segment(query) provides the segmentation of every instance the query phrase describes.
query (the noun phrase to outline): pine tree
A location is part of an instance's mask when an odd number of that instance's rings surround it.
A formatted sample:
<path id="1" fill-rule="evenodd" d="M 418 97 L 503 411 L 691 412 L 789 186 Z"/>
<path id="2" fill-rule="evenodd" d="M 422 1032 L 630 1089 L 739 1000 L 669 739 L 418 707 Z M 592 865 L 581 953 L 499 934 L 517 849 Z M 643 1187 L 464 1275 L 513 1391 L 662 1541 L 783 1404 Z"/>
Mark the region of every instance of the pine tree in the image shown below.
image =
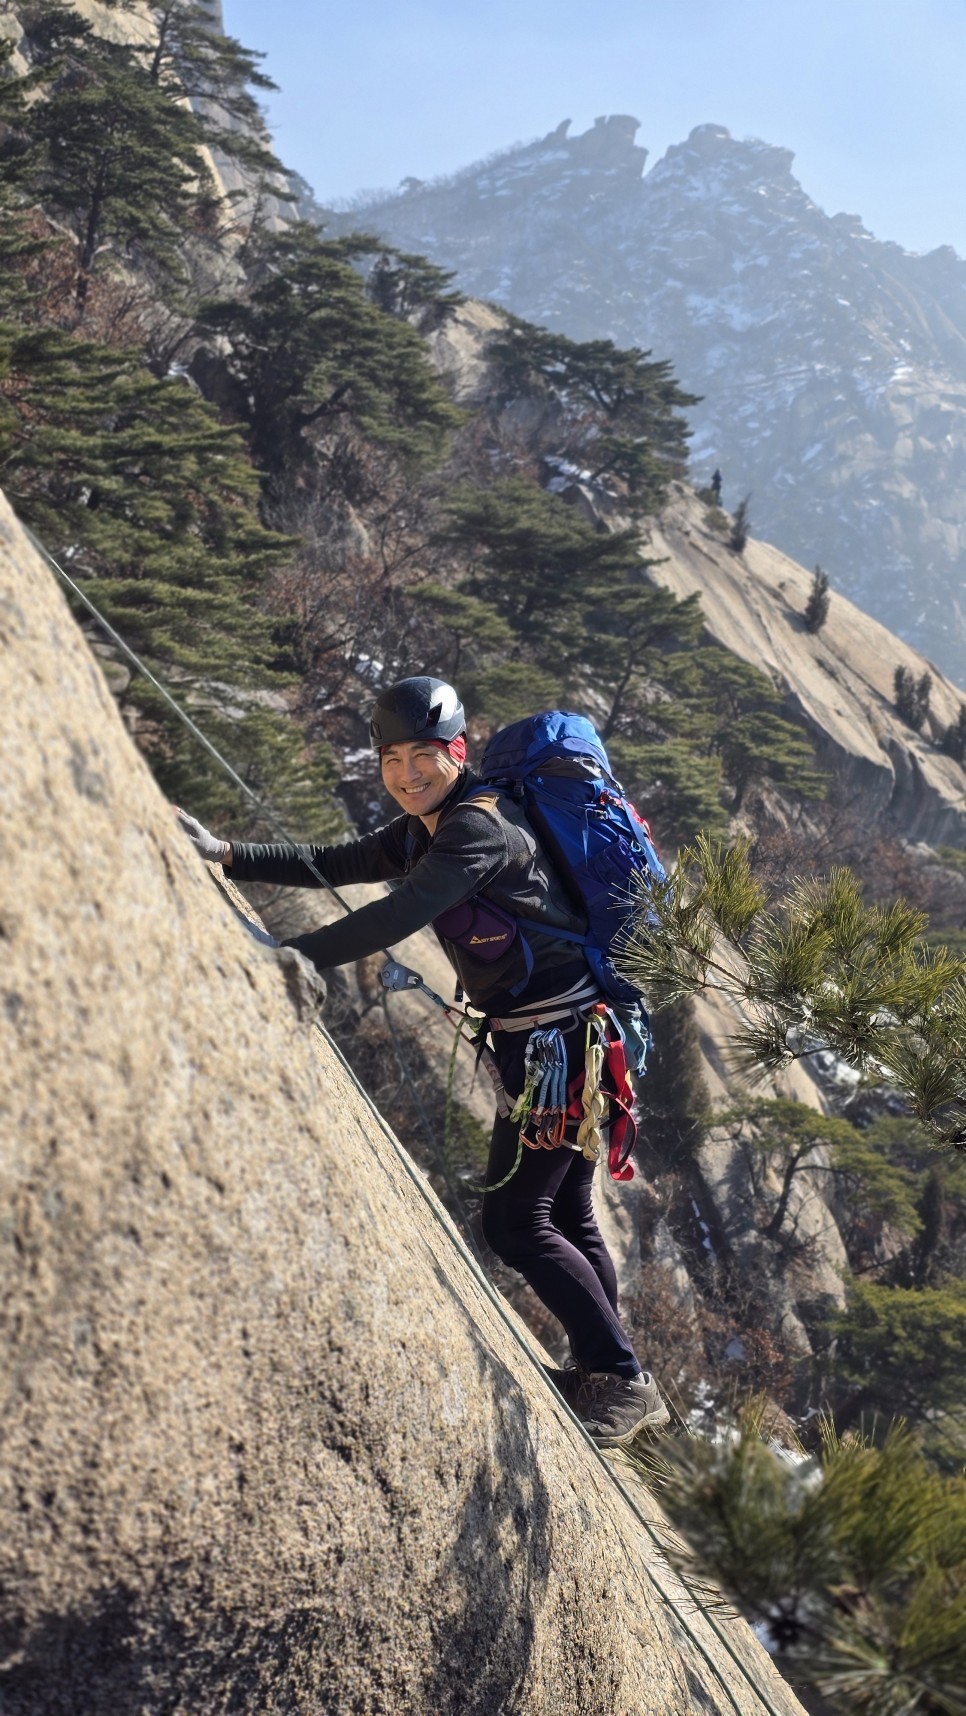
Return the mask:
<path id="1" fill-rule="evenodd" d="M 353 454 L 353 434 L 392 450 L 404 464 L 414 467 L 440 456 L 448 433 L 461 421 L 433 371 L 424 344 L 416 330 L 370 304 L 361 278 L 345 259 L 344 246 L 326 244 L 310 225 L 300 224 L 264 238 L 253 265 L 257 282 L 247 298 L 212 303 L 198 317 L 199 330 L 228 340 L 227 370 L 237 384 L 237 405 L 247 421 L 254 460 L 274 481 L 301 482 L 313 467 L 341 485 L 349 501 L 367 500 L 364 461 Z"/>
<path id="2" fill-rule="evenodd" d="M 966 705 L 960 705 L 956 720 L 947 726 L 941 740 L 940 749 L 960 764 L 966 762 Z"/>
<path id="3" fill-rule="evenodd" d="M 31 75 L 18 89 L 21 103 L 7 147 L 14 177 L 24 193 L 37 198 L 72 229 L 77 239 L 75 305 L 78 318 L 83 318 L 93 267 L 105 248 L 159 271 L 169 283 L 181 277 L 180 248 L 204 194 L 211 192 L 209 174 L 200 150 L 203 139 L 196 117 L 166 90 L 153 83 L 126 46 L 104 40 L 69 6 L 42 13 L 31 25 L 26 41 L 34 59 Z"/>
<path id="4" fill-rule="evenodd" d="M 589 582 L 583 592 L 581 622 L 572 642 L 573 665 L 590 667 L 596 685 L 607 692 L 610 706 L 599 730 L 606 744 L 622 724 L 626 709 L 634 707 L 635 695 L 646 680 L 655 678 L 659 653 L 696 641 L 704 622 L 698 593 L 679 601 L 670 591 L 646 582 L 645 569 L 656 562 L 644 561 L 606 582 Z"/>
<path id="5" fill-rule="evenodd" d="M 928 715 L 932 682 L 930 673 L 924 672 L 917 681 L 910 670 L 900 665 L 894 671 L 894 695 L 896 708 L 902 719 L 915 731 L 920 731 Z"/>
<path id="6" fill-rule="evenodd" d="M 628 510 L 649 515 L 659 509 L 672 477 L 684 470 L 689 432 L 681 411 L 699 400 L 679 388 L 668 361 L 651 361 L 651 354 L 637 348 L 621 349 L 608 340 L 577 342 L 511 317 L 507 330 L 492 341 L 488 353 L 497 373 L 498 400 L 505 405 L 520 397 L 532 396 L 554 409 L 559 427 L 558 456 L 578 466 L 586 466 L 591 483 L 617 478 Z"/>
<path id="7" fill-rule="evenodd" d="M 381 246 L 366 279 L 368 295 L 373 303 L 388 314 L 410 322 L 424 335 L 440 328 L 465 300 L 464 295 L 451 287 L 455 275 L 418 255 L 400 252 L 389 246 Z"/>
<path id="8" fill-rule="evenodd" d="M 684 999 L 663 1009 L 641 1092 L 643 1123 L 643 1147 L 658 1172 L 677 1171 L 693 1159 L 704 1137 L 711 1105 L 703 1070 L 693 1001 Z"/>
<path id="9" fill-rule="evenodd" d="M 921 1194 L 918 1208 L 919 1228 L 912 1254 L 912 1286 L 923 1288 L 932 1284 L 931 1278 L 934 1272 L 936 1257 L 942 1237 L 944 1210 L 943 1181 L 941 1174 L 935 1169 L 927 1175 Z"/>
<path id="10" fill-rule="evenodd" d="M 703 833 L 713 838 L 725 837 L 729 821 L 723 804 L 721 759 L 715 755 L 707 756 L 688 738 L 655 735 L 646 739 L 620 735 L 610 740 L 607 752 L 627 794 L 651 823 L 655 840 L 666 859 Z"/>
<path id="11" fill-rule="evenodd" d="M 48 328 L 22 328 L 0 323 L 0 470 L 11 503 L 125 639 L 164 681 L 173 680 L 202 725 L 220 730 L 230 756 L 240 757 L 253 790 L 304 817 L 309 795 L 331 787 L 331 764 L 323 747 L 313 754 L 278 703 L 285 683 L 279 640 L 258 605 L 266 573 L 291 552 L 291 543 L 262 525 L 256 511 L 258 483 L 237 430 L 231 429 L 183 381 L 158 381 L 129 353 L 114 352 Z M 231 803 L 234 822 L 248 825 L 250 807 L 218 784 L 210 760 L 192 751 L 179 724 L 150 686 L 134 680 L 126 699 L 141 711 L 140 737 L 166 789 L 193 802 L 198 810 Z M 315 820 L 333 830 L 342 824 L 330 802 Z"/>
<path id="12" fill-rule="evenodd" d="M 429 651 L 437 672 L 453 682 L 460 682 L 465 667 L 478 669 L 486 659 L 511 649 L 514 641 L 514 633 L 510 625 L 489 603 L 462 590 L 426 582 L 411 592 L 411 602 L 419 614 L 422 648 Z"/>
<path id="13" fill-rule="evenodd" d="M 966 1282 L 952 1281 L 939 1288 L 904 1289 L 872 1282 L 852 1282 L 847 1309 L 833 1318 L 831 1328 L 837 1343 L 833 1369 L 839 1381 L 858 1391 L 852 1411 L 871 1410 L 922 1420 L 935 1413 L 962 1412 L 962 1362 L 966 1344 Z"/>
<path id="14" fill-rule="evenodd" d="M 815 566 L 812 585 L 804 615 L 804 622 L 806 630 L 816 635 L 824 625 L 828 615 L 830 604 L 829 578 L 820 566 Z"/>
<path id="15" fill-rule="evenodd" d="M 802 728 L 784 718 L 771 681 L 755 667 L 716 645 L 670 656 L 664 672 L 677 697 L 676 706 L 665 717 L 671 727 L 721 757 L 722 769 L 733 789 L 732 811 L 740 810 L 751 784 L 765 779 L 784 784 L 806 797 L 822 798 L 827 782 L 814 768 L 814 749 Z"/>
<path id="16" fill-rule="evenodd" d="M 872 1219 L 880 1229 L 886 1223 L 908 1238 L 918 1233 L 920 1226 L 910 1179 L 883 1154 L 870 1147 L 860 1132 L 845 1119 L 824 1115 L 811 1107 L 785 1098 L 759 1099 L 738 1103 L 714 1115 L 715 1129 L 725 1129 L 746 1160 L 756 1192 L 756 1219 L 764 1237 L 778 1241 L 787 1225 L 796 1184 L 812 1175 L 840 1183 L 840 1191 L 847 1189 L 850 1214 Z"/>
<path id="17" fill-rule="evenodd" d="M 245 48 L 235 39 L 214 28 L 210 10 L 203 0 L 149 0 L 146 10 L 153 28 L 153 39 L 142 47 L 132 43 L 130 52 L 143 69 L 152 85 L 166 92 L 175 101 L 189 100 L 205 143 L 257 175 L 277 175 L 283 172 L 270 149 L 261 110 L 251 88 L 268 92 L 278 87 L 259 66 L 265 55 Z"/>
<path id="18" fill-rule="evenodd" d="M 739 501 L 734 513 L 731 531 L 728 540 L 728 547 L 735 553 L 739 555 L 743 554 L 750 535 L 750 525 L 749 510 L 751 495 Z"/>
<path id="19" fill-rule="evenodd" d="M 462 586 L 471 594 L 490 603 L 513 629 L 519 645 L 534 650 L 541 665 L 557 669 L 577 653 L 574 639 L 579 636 L 579 611 L 585 589 L 611 573 L 616 580 L 639 560 L 635 533 L 631 530 L 613 533 L 598 532 L 558 497 L 523 478 L 513 478 L 488 490 L 464 488 L 455 492 L 447 507 L 447 519 L 439 531 L 440 541 L 467 551 L 473 565 Z"/>
<path id="20" fill-rule="evenodd" d="M 653 996 L 670 1000 L 711 985 L 741 1000 L 745 1022 L 736 1033 L 735 1044 L 748 1067 L 773 1071 L 823 1045 L 870 1078 L 896 1086 L 915 1116 L 939 1143 L 959 1146 L 966 1141 L 966 962 L 923 943 L 926 917 L 899 900 L 889 907 L 864 906 L 856 879 L 846 870 L 834 870 L 828 879 L 792 881 L 786 899 L 769 908 L 763 888 L 751 873 L 746 842 L 724 850 L 702 837 L 683 854 L 667 886 L 645 901 L 639 924 L 631 931 L 621 962 L 630 980 Z"/>
<path id="21" fill-rule="evenodd" d="M 493 729 L 526 717 L 538 710 L 558 706 L 561 700 L 563 688 L 561 680 L 529 660 L 513 660 L 465 674 L 461 682 L 463 691 L 477 716 Z"/>
<path id="22" fill-rule="evenodd" d="M 663 1439 L 659 1450 L 637 1457 L 643 1471 L 660 1482 L 661 1504 L 676 1531 L 665 1552 L 683 1572 L 713 1579 L 763 1633 L 782 1673 L 806 1695 L 821 1693 L 823 1710 L 867 1716 L 949 1716 L 960 1707 L 966 1676 L 966 1610 L 961 1600 L 966 1571 L 966 1481 L 960 1471 L 945 1478 L 934 1469 L 906 1428 L 894 1425 L 877 1443 L 855 1432 L 841 1438 L 826 1424 L 819 1454 L 810 1460 L 766 1446 L 767 1413 L 760 1403 L 743 1410 L 734 1433 L 711 1440 L 697 1436 Z"/>

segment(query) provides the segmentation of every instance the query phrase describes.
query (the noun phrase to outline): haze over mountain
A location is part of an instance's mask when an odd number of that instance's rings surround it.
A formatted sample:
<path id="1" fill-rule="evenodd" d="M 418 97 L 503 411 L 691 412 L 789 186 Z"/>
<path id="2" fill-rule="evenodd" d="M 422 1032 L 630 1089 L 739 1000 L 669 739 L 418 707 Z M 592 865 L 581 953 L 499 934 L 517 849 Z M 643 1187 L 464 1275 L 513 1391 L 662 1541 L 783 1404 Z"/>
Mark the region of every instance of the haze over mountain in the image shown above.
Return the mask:
<path id="1" fill-rule="evenodd" d="M 604 337 L 672 359 L 681 384 L 704 397 L 691 411 L 693 476 L 701 484 L 720 466 L 726 506 L 750 493 L 753 531 L 807 565 L 822 564 L 836 587 L 920 649 L 962 684 L 966 671 L 966 265 L 950 247 L 919 255 L 875 238 L 855 215 L 825 215 L 792 174 L 793 153 L 757 140 L 736 140 L 723 126 L 701 125 L 646 172 L 647 151 L 636 143 L 637 119 L 612 115 L 572 138 L 567 121 L 540 141 L 511 149 L 443 181 L 403 180 L 397 195 L 324 216 L 329 233 L 363 229 L 452 269 L 461 289 L 577 339 Z"/>

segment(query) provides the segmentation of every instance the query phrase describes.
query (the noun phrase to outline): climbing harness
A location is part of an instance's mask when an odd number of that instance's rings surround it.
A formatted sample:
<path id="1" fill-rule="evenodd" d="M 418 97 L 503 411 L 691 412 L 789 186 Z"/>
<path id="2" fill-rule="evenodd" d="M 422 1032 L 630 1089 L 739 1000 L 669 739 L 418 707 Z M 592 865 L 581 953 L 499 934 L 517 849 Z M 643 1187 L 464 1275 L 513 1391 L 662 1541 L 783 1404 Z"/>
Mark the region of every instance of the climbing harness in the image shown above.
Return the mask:
<path id="1" fill-rule="evenodd" d="M 515 1317 L 511 1315 L 497 1291 L 425 1179 L 380 1112 L 373 1107 L 358 1076 L 322 1022 L 316 1020 L 316 1029 L 369 1109 L 410 1182 L 458 1254 L 506 1331 L 552 1394 L 584 1442 L 588 1453 L 618 1492 L 649 1540 L 663 1557 L 663 1546 L 654 1527 L 607 1457 L 550 1378 Z M 153 684 L 187 729 L 288 844 L 294 844 L 278 821 L 81 590 L 26 526 L 22 526 L 29 540 L 140 674 Z M 681 1599 L 666 1589 L 655 1567 L 643 1562 L 642 1572 L 671 1612 L 718 1683 L 737 1716 L 748 1716 L 748 1707 L 728 1685 L 707 1646 L 697 1634 Z M 706 1594 L 693 1588 L 683 1575 L 677 1575 L 677 1584 L 706 1624 L 767 1716 L 781 1716 L 728 1639 L 708 1603 Z M 318 880 L 348 910 L 340 895 L 302 854 L 304 863 Z"/>

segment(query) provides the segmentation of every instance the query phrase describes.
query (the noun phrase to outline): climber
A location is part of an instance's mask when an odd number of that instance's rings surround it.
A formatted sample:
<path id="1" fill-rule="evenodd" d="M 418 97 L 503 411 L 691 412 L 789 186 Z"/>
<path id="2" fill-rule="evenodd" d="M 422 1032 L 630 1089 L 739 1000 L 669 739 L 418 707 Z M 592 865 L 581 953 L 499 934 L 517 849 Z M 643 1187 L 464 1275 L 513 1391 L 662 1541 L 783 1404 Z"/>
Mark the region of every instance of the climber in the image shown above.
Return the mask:
<path id="1" fill-rule="evenodd" d="M 216 838 L 182 810 L 176 814 L 202 857 L 228 868 L 235 880 L 318 887 L 304 858 L 332 885 L 396 880 L 397 887 L 339 921 L 286 941 L 323 969 L 360 960 L 432 923 L 472 1007 L 485 1015 L 504 1085 L 514 1097 L 524 1091 L 527 1048 L 556 1029 L 564 1046 L 566 1084 L 573 1089 L 584 1071 L 585 1015 L 599 998 L 579 945 L 551 933 L 582 931 L 582 923 L 514 800 L 479 787 L 466 765 L 465 712 L 453 686 L 426 676 L 406 679 L 380 694 L 371 715 L 370 739 L 379 756 L 383 786 L 404 813 L 373 832 L 344 844 L 318 847 L 230 842 Z M 498 1115 L 493 1132 L 482 1211 L 483 1236 L 502 1260 L 523 1275 L 569 1336 L 573 1365 L 550 1374 L 596 1441 L 605 1446 L 625 1442 L 643 1428 L 663 1426 L 670 1416 L 655 1379 L 642 1368 L 618 1316 L 616 1271 L 594 1216 L 591 1193 L 594 1164 L 573 1147 L 576 1122 L 570 1123 L 564 1142 L 518 1150 L 520 1122 Z M 532 949 L 517 932 L 517 920 L 542 920 L 544 932 L 532 937 Z"/>
<path id="2" fill-rule="evenodd" d="M 722 487 L 722 476 L 719 468 L 716 468 L 711 479 L 710 485 L 714 500 L 716 504 L 720 504 L 720 500 Z"/>

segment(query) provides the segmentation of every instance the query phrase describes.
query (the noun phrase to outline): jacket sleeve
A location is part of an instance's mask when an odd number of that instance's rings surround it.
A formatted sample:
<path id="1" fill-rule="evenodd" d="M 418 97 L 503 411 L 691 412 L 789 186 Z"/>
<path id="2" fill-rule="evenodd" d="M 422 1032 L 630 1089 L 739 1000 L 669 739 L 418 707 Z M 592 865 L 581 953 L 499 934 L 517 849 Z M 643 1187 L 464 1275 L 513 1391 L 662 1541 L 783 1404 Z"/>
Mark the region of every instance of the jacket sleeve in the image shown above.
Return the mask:
<path id="1" fill-rule="evenodd" d="M 306 954 L 321 969 L 354 961 L 390 947 L 429 924 L 438 915 L 474 895 L 503 869 L 507 861 L 506 835 L 498 818 L 472 805 L 461 805 L 444 821 L 430 847 L 391 894 L 351 913 L 348 917 L 284 943 Z"/>
<path id="2" fill-rule="evenodd" d="M 232 843 L 232 864 L 223 868 L 234 881 L 272 882 L 280 885 L 316 888 L 323 885 L 308 867 L 309 862 L 325 881 L 337 887 L 345 884 L 391 880 L 406 874 L 406 831 L 408 820 L 405 816 L 359 839 L 336 845 L 320 846 L 285 844 Z"/>

